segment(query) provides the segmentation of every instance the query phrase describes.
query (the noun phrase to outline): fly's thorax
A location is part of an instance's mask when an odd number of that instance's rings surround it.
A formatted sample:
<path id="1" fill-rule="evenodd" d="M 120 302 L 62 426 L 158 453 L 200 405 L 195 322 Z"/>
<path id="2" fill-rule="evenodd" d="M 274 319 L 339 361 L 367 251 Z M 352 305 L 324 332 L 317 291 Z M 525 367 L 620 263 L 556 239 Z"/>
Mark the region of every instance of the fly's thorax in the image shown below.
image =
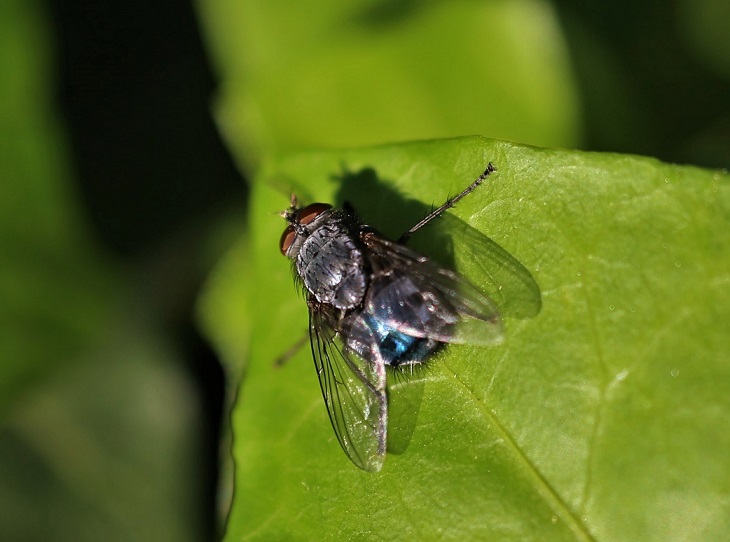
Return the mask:
<path id="1" fill-rule="evenodd" d="M 305 288 L 320 303 L 333 306 L 339 309 L 350 309 L 360 305 L 367 289 L 367 278 L 363 248 L 359 240 L 358 225 L 349 215 L 340 211 L 327 211 L 307 225 L 306 235 L 297 235 L 288 253 L 295 261 L 295 269 Z"/>

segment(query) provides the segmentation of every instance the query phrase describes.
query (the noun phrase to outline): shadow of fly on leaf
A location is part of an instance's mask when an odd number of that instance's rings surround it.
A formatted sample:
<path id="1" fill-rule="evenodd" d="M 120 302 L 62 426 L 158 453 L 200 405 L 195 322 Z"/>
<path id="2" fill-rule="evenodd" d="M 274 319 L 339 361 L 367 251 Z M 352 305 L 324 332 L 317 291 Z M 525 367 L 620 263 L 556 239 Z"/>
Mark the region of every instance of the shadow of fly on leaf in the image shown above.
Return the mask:
<path id="1" fill-rule="evenodd" d="M 293 195 L 290 207 L 281 213 L 287 224 L 280 241 L 281 252 L 291 260 L 296 283 L 303 289 L 309 312 L 309 335 L 311 350 L 325 403 L 334 431 L 342 448 L 355 465 L 369 472 L 381 471 L 386 456 L 388 428 L 388 396 L 386 388 L 386 367 L 408 373 L 421 366 L 447 344 L 500 345 L 504 335 L 500 308 L 510 309 L 515 316 L 525 318 L 536 315 L 540 309 L 539 288 L 528 271 L 497 244 L 461 221 L 447 229 L 437 229 L 430 226 L 449 209 L 484 183 L 496 170 L 491 162 L 482 173 L 462 191 L 406 228 L 395 242 L 390 240 L 360 217 L 345 197 L 353 186 L 360 195 L 374 183 L 380 199 L 384 195 L 374 170 L 366 169 L 355 175 L 347 173 L 341 178 L 340 209 L 324 203 L 313 203 L 301 208 Z M 491 260 L 483 264 L 485 269 L 496 268 L 486 281 L 492 285 L 487 293 L 453 270 L 453 245 L 438 233 L 455 231 L 464 237 L 476 257 L 483 256 Z M 433 230 L 428 245 L 448 248 L 432 259 L 406 245 L 410 239 L 427 226 Z M 421 205 L 394 195 L 395 202 L 402 202 L 409 211 Z M 416 420 L 414 415 L 409 425 L 411 433 Z M 488 294 L 498 296 L 496 304 Z M 358 196 L 358 205 L 366 202 Z"/>

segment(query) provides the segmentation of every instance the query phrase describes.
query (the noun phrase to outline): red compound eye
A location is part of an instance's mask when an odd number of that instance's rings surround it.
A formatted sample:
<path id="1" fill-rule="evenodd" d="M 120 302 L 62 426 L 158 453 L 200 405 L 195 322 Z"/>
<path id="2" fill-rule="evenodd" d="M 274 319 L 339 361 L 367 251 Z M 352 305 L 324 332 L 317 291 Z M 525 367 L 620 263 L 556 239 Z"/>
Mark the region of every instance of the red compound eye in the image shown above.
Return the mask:
<path id="1" fill-rule="evenodd" d="M 303 225 L 309 224 L 318 216 L 333 206 L 323 203 L 316 203 L 307 206 L 301 209 L 296 212 L 296 222 Z M 290 224 L 284 231 L 280 240 L 280 249 L 282 254 L 286 255 L 296 236 L 296 229 Z"/>
<path id="2" fill-rule="evenodd" d="M 323 203 L 314 203 L 303 208 L 297 212 L 297 220 L 302 224 L 307 224 L 311 222 L 318 216 L 325 211 L 333 207 L 329 204 Z"/>
<path id="3" fill-rule="evenodd" d="M 280 249 L 282 254 L 286 256 L 289 248 L 295 239 L 296 233 L 293 226 L 289 225 L 284 231 L 281 237 L 280 242 Z"/>

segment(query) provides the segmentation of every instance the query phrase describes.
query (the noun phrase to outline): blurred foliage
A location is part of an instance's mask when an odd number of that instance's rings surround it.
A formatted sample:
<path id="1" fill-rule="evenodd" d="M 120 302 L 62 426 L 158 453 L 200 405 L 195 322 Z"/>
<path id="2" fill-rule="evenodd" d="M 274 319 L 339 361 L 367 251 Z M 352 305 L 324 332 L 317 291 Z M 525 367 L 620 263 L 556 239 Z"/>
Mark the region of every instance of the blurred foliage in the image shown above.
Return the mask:
<path id="1" fill-rule="evenodd" d="M 730 43 L 727 38 L 727 24 L 730 19 L 730 3 L 720 0 L 683 0 L 677 3 L 676 17 L 682 24 L 677 27 L 683 34 L 684 42 L 689 52 L 710 71 L 714 72 L 730 81 Z"/>
<path id="2" fill-rule="evenodd" d="M 5 416 L 0 428 L 0 523 L 4 539 L 16 541 L 44 540 L 63 541 L 192 541 L 205 539 L 198 496 L 204 484 L 199 474 L 201 449 L 199 438 L 200 406 L 191 382 L 180 368 L 175 352 L 161 342 L 159 331 L 152 324 L 127 313 L 121 313 L 116 336 L 107 338 L 102 347 L 93 348 L 84 356 L 57 359 L 58 374 L 42 383 L 26 387 L 24 395 Z"/>
<path id="3" fill-rule="evenodd" d="M 441 2 L 430 0 L 336 2 L 325 0 L 303 4 L 282 0 L 270 2 L 217 0 L 199 3 L 216 66 L 223 79 L 217 110 L 219 122 L 239 160 L 248 169 L 268 153 L 299 147 L 343 147 L 402 140 L 477 134 L 544 146 L 573 147 L 654 155 L 667 161 L 721 167 L 730 165 L 730 82 L 727 76 L 727 2 L 716 0 L 672 4 L 623 0 L 609 3 L 566 0 L 510 0 Z"/>
<path id="4" fill-rule="evenodd" d="M 287 1 L 245 2 L 218 0 L 200 4 L 223 83 L 218 111 L 220 122 L 234 151 L 245 165 L 254 165 L 267 153 L 301 147 L 336 147 L 375 144 L 380 142 L 478 134 L 542 145 L 573 146 L 579 142 L 578 100 L 564 41 L 551 5 L 538 0 L 463 1 L 358 1 L 345 3 L 331 0 L 303 3 Z"/>
<path id="5" fill-rule="evenodd" d="M 722 64 L 730 58 L 729 43 L 725 37 L 728 23 L 728 3 L 722 0 L 679 1 L 675 3 L 623 0 L 608 3 L 599 1 L 556 0 L 555 5 L 562 21 L 582 104 L 583 148 L 645 154 L 671 162 L 687 162 L 710 167 L 728 167 L 730 163 L 730 80 Z"/>
<path id="6" fill-rule="evenodd" d="M 63 130 L 53 103 L 52 32 L 38 2 L 11 0 L 0 3 L 0 165 L 2 178 L 0 208 L 0 538 L 13 541 L 200 540 L 203 536 L 201 510 L 196 509 L 200 490 L 200 405 L 187 375 L 181 370 L 177 355 L 149 314 L 139 315 L 143 307 L 127 270 L 102 251 L 90 230 L 73 183 Z"/>
<path id="7" fill-rule="evenodd" d="M 0 202 L 0 245 L 2 249 L 0 272 L 0 328 L 3 357 L 0 367 L 0 409 L 4 410 L 9 400 L 32 380 L 46 375 L 57 368 L 61 360 L 71 358 L 101 334 L 107 325 L 108 305 L 98 301 L 114 296 L 117 284 L 109 266 L 93 250 L 92 241 L 82 222 L 80 209 L 68 189 L 68 167 L 58 123 L 44 90 L 51 86 L 47 33 L 40 21 L 37 7 L 19 2 L 3 2 L 0 20 L 0 71 L 3 75 L 3 95 L 0 99 L 0 128 L 3 143 L 0 148 L 3 181 Z"/>

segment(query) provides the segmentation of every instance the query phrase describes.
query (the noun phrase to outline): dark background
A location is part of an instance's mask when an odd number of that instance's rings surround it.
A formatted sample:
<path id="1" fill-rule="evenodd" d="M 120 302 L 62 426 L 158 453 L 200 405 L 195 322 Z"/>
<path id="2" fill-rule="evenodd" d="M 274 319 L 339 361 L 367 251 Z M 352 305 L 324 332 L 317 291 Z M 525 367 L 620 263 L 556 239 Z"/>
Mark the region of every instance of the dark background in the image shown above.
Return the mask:
<path id="1" fill-rule="evenodd" d="M 219 470 L 221 430 L 225 392 L 223 370 L 215 355 L 197 331 L 193 316 L 194 302 L 207 270 L 195 266 L 196 257 L 222 213 L 245 213 L 246 183 L 234 166 L 211 117 L 210 104 L 217 83 L 209 66 L 192 3 L 178 0 L 125 1 L 50 0 L 47 5 L 56 32 L 58 69 L 57 98 L 71 145 L 74 171 L 87 214 L 101 243 L 118 257 L 137 269 L 144 288 L 154 293 L 150 307 L 180 351 L 179 358 L 197 386 L 203 405 L 201 468 L 202 493 L 198 496 L 203 524 L 202 532 L 215 533 L 219 522 L 216 499 Z"/>

